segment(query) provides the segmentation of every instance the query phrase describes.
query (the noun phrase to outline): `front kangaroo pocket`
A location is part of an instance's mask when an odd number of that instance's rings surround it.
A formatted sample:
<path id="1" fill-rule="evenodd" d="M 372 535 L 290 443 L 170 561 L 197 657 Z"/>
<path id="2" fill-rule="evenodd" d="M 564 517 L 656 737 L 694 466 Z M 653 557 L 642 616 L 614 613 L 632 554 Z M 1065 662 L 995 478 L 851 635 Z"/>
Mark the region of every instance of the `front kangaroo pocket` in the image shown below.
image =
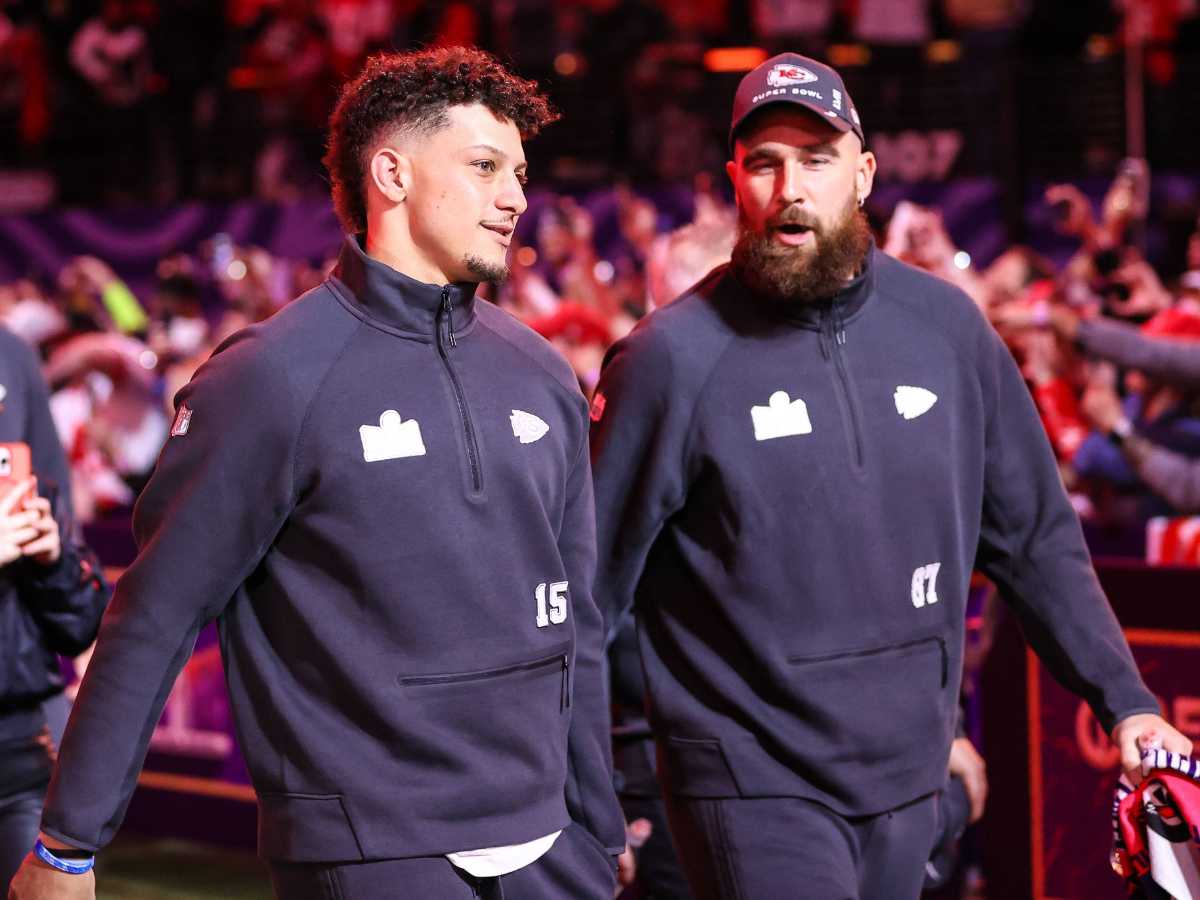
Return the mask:
<path id="1" fill-rule="evenodd" d="M 401 676 L 397 679 L 406 703 L 406 729 L 413 738 L 396 752 L 419 755 L 435 777 L 441 773 L 457 781 L 456 792 L 465 782 L 503 808 L 504 803 L 519 804 L 550 789 L 560 790 L 565 778 L 566 734 L 570 716 L 570 646 L 569 642 L 533 658 L 501 666 L 457 672 Z"/>
<path id="2" fill-rule="evenodd" d="M 788 694 L 797 714 L 792 719 L 800 733 L 793 736 L 793 744 L 808 762 L 847 769 L 871 769 L 875 775 L 899 777 L 927 768 L 929 758 L 942 753 L 948 674 L 948 658 L 944 640 L 936 635 L 898 643 L 815 656 L 793 656 L 788 659 L 791 669 Z"/>

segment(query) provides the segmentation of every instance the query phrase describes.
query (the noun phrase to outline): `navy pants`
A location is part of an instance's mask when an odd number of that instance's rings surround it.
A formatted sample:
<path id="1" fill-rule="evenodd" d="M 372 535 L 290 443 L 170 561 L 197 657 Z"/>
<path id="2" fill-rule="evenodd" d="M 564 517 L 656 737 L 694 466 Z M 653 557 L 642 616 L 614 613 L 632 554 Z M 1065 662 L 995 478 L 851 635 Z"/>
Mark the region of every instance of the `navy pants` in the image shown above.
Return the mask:
<path id="1" fill-rule="evenodd" d="M 270 867 L 273 889 L 278 900 L 487 900 L 611 900 L 615 889 L 615 860 L 581 827 L 573 823 L 561 834 L 549 851 L 537 861 L 515 872 L 495 878 L 475 878 L 456 868 L 445 857 L 426 857 L 343 864 L 294 864 L 271 862 Z"/>
<path id="2" fill-rule="evenodd" d="M 41 814 L 46 792 L 46 785 L 42 785 L 0 799 L 0 896 L 6 896 L 9 883 L 25 856 L 31 851 L 39 831 Z"/>
<path id="3" fill-rule="evenodd" d="M 851 819 L 838 815 L 820 804 L 798 798 L 724 799 L 667 798 L 667 808 L 673 836 L 695 900 L 916 900 L 921 891 L 926 861 L 938 835 L 938 805 L 934 794 L 903 807 L 875 816 Z"/>

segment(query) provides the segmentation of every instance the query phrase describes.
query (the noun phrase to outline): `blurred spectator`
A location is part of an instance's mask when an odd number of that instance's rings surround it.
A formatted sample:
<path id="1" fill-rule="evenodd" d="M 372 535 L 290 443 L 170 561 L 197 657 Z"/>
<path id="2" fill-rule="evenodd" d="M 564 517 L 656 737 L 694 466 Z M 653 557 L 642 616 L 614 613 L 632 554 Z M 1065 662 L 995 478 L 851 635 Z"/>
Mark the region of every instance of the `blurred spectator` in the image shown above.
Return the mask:
<path id="1" fill-rule="evenodd" d="M 46 390 L 33 353 L 12 335 L 0 329 L 0 383 L 5 387 L 0 400 L 0 443 L 6 444 L 0 457 L 0 685 L 0 891 L 7 891 L 8 882 L 38 833 L 42 805 L 56 751 L 45 705 L 62 703 L 63 680 L 57 654 L 73 657 L 83 652 L 94 639 L 109 594 L 93 556 L 77 541 L 67 485 L 67 466 L 47 406 Z M 16 470 L 17 443 L 28 453 L 34 478 Z"/>
<path id="2" fill-rule="evenodd" d="M 150 303 L 152 319 L 148 334 L 148 342 L 160 365 L 168 364 L 193 355 L 203 348 L 208 338 L 210 329 L 200 299 L 200 289 L 194 274 L 192 262 L 186 255 L 179 254 L 164 259 L 159 263 L 157 272 L 159 279 L 155 294 Z"/>
<path id="3" fill-rule="evenodd" d="M 388 0 L 322 0 L 318 5 L 318 13 L 324 23 L 329 42 L 329 55 L 330 65 L 338 80 L 345 80 L 356 75 L 366 57 L 377 50 L 386 49 L 392 40 L 401 6 L 408 7 L 405 11 L 405 18 L 413 16 L 415 3 L 410 0 L 402 4 Z M 411 41 L 404 41 L 398 46 L 407 46 Z"/>
<path id="4" fill-rule="evenodd" d="M 1022 19 L 1028 13 L 1028 4 L 1022 0 L 943 0 L 944 12 L 949 23 L 963 33 L 1008 31 L 1019 25 Z"/>
<path id="5" fill-rule="evenodd" d="M 971 267 L 969 255 L 960 252 L 954 245 L 938 212 L 920 207 L 908 201 L 901 201 L 896 207 L 887 229 L 883 250 L 893 256 L 938 276 L 962 288 L 982 309 L 989 303 L 986 287 Z"/>
<path id="6" fill-rule="evenodd" d="M 857 39 L 876 48 L 918 48 L 933 38 L 932 10 L 930 0 L 858 0 L 854 7 L 852 32 Z"/>
<path id="7" fill-rule="evenodd" d="M 130 505 L 153 466 L 168 431 L 169 419 L 157 396 L 154 370 L 158 360 L 145 344 L 133 338 L 111 333 L 95 333 L 75 336 L 55 349 L 46 365 L 46 377 L 55 392 L 50 403 L 64 445 L 69 448 L 75 474 L 73 488 L 82 521 L 88 521 L 103 509 Z"/>
<path id="8" fill-rule="evenodd" d="M 591 213 L 571 197 L 558 197 L 545 207 L 538 218 L 536 227 L 537 245 L 536 263 L 527 276 L 519 276 L 514 286 L 519 296 L 518 306 L 536 310 L 541 314 L 550 312 L 556 307 L 559 297 L 579 302 L 605 313 L 615 311 L 609 290 L 597 276 L 597 266 L 601 261 L 595 245 L 595 224 Z"/>
<path id="9" fill-rule="evenodd" d="M 1101 435 L 1116 446 L 1139 479 L 1180 514 L 1200 513 L 1200 453 L 1184 453 L 1173 451 L 1138 433 L 1119 397 L 1110 385 L 1096 384 L 1084 396 L 1083 407 L 1088 419 Z M 1200 343 L 1195 347 L 1200 352 Z"/>
<path id="10" fill-rule="evenodd" d="M 0 324 L 32 346 L 38 346 L 61 334 L 67 328 L 67 319 L 45 298 L 37 284 L 27 278 L 8 285 L 0 284 Z"/>
<path id="11" fill-rule="evenodd" d="M 301 185 L 319 171 L 326 119 L 333 103 L 335 84 L 326 25 L 306 0 L 281 0 L 262 7 L 244 33 L 245 45 L 240 66 L 231 74 L 236 88 L 254 92 L 248 96 L 256 106 L 256 118 L 263 133 L 263 142 L 255 157 L 254 185 L 256 195 L 265 199 L 286 200 L 295 199 Z"/>
<path id="12" fill-rule="evenodd" d="M 67 312 L 72 329 L 78 331 L 105 330 L 109 328 L 124 334 L 142 333 L 146 328 L 149 321 L 143 308 L 127 286 L 106 263 L 93 256 L 80 256 L 64 267 L 59 275 L 59 286 L 67 300 Z"/>
<path id="13" fill-rule="evenodd" d="M 41 143 L 48 135 L 51 123 L 49 74 L 42 37 L 29 20 L 9 18 L 0 4 L 0 158 L 7 154 L 19 159 L 31 148 Z"/>
<path id="14" fill-rule="evenodd" d="M 211 166 L 213 154 L 218 154 L 216 129 L 218 117 L 229 114 L 227 79 L 231 64 L 231 35 L 220 6 L 206 0 L 161 0 L 157 20 L 149 35 L 154 68 L 164 87 L 157 111 L 165 141 L 166 163 L 175 184 L 176 195 L 194 196 L 202 177 L 212 178 L 210 173 L 200 171 Z"/>
<path id="15" fill-rule="evenodd" d="M 99 15 L 86 21 L 76 34 L 70 48 L 71 61 L 104 106 L 112 110 L 130 109 L 142 103 L 147 96 L 151 71 L 148 35 L 132 4 L 126 0 L 104 0 Z"/>
<path id="16" fill-rule="evenodd" d="M 606 350 L 613 340 L 607 319 L 600 313 L 577 302 L 568 301 L 560 304 L 554 313 L 546 317 L 529 320 L 527 324 L 552 343 L 567 360 L 575 373 L 585 394 L 590 398 L 599 378 L 600 367 Z"/>
<path id="17" fill-rule="evenodd" d="M 94 161 L 91 176 L 114 198 L 136 197 L 143 192 L 148 171 L 151 126 L 149 98 L 152 72 L 149 36 L 140 15 L 142 5 L 130 0 L 104 0 L 97 15 L 84 22 L 72 39 L 69 51 L 70 62 L 87 87 L 86 101 L 90 114 L 79 124 L 85 128 L 83 136 L 90 144 Z"/>
<path id="18" fill-rule="evenodd" d="M 656 237 L 649 250 L 646 260 L 647 310 L 667 305 L 717 267 L 728 263 L 736 238 L 736 212 L 720 203 L 712 194 L 707 181 L 698 183 L 696 210 L 692 222 L 666 234 Z"/>
<path id="19" fill-rule="evenodd" d="M 756 36 L 771 54 L 787 51 L 799 53 L 816 58 L 824 58 L 825 50 L 833 25 L 837 3 L 833 0 L 754 0 L 751 7 Z"/>

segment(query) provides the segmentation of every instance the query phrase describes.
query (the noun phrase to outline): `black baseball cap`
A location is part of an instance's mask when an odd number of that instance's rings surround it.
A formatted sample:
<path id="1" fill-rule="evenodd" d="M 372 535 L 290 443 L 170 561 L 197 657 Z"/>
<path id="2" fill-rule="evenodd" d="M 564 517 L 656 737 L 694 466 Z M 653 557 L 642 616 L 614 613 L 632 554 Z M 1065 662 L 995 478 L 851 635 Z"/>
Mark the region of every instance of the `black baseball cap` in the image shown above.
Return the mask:
<path id="1" fill-rule="evenodd" d="M 744 76 L 735 94 L 729 138 L 730 150 L 732 154 L 737 130 L 750 115 L 767 106 L 777 103 L 792 103 L 804 107 L 827 121 L 839 131 L 856 133 L 865 148 L 865 139 L 857 111 L 838 73 L 828 66 L 807 57 L 793 53 L 782 53 L 765 61 Z"/>

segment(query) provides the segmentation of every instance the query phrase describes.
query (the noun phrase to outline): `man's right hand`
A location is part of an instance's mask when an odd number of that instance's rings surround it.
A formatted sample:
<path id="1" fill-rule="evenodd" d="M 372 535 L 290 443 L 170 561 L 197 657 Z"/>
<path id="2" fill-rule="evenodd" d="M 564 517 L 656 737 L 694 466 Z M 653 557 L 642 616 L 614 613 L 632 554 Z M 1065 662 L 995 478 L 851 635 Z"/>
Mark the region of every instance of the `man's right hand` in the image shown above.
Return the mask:
<path id="1" fill-rule="evenodd" d="M 8 900 L 96 900 L 94 871 L 79 875 L 62 872 L 44 863 L 31 852 L 27 855 L 9 887 Z"/>

